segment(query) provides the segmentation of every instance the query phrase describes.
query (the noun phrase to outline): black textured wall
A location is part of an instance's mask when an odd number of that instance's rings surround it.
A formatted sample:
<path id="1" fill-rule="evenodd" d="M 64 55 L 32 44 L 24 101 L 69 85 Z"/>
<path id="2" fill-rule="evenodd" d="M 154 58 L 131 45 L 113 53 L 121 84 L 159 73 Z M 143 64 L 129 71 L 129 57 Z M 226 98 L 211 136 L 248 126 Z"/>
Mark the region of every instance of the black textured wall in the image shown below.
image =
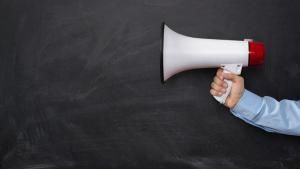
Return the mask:
<path id="1" fill-rule="evenodd" d="M 160 25 L 164 20 L 173 29 L 184 34 L 197 37 L 241 40 L 245 38 L 252 38 L 265 42 L 267 51 L 267 57 L 263 66 L 245 68 L 242 73 L 246 80 L 246 88 L 260 95 L 268 95 L 280 99 L 300 99 L 300 56 L 299 52 L 300 40 L 300 1 L 266 0 L 108 0 L 0 0 L 0 160 L 2 169 L 92 169 L 193 169 L 258 169 L 262 168 L 283 169 L 295 169 L 300 167 L 300 140 L 296 137 L 267 133 L 244 123 L 230 114 L 229 110 L 216 102 L 209 94 L 209 85 L 217 69 L 206 69 L 191 71 L 179 74 L 172 78 L 163 86 L 160 82 Z"/>

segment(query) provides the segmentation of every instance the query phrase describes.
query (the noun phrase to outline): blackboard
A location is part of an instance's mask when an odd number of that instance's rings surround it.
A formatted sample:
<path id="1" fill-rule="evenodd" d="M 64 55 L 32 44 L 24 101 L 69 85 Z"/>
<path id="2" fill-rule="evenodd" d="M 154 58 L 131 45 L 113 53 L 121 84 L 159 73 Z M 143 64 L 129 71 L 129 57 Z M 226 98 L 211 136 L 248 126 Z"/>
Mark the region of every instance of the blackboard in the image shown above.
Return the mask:
<path id="1" fill-rule="evenodd" d="M 256 168 L 289 169 L 300 168 L 300 141 L 297 137 L 268 133 L 245 123 L 232 115 L 229 110 L 216 102 L 209 94 L 210 83 L 217 69 L 201 69 L 181 73 L 173 77 L 163 85 L 160 80 L 160 69 L 161 23 L 165 22 L 173 29 L 183 34 L 195 37 L 240 40 L 247 38 L 263 41 L 266 46 L 267 55 L 264 65 L 242 69 L 246 88 L 262 96 L 271 96 L 277 99 L 299 99 L 300 61 L 299 53 L 300 39 L 300 1 L 266 0 L 142 0 L 28 0 L 24 1 L 10 0 L 1 0 L 0 5 L 0 136 L 0 153 L 1 169 L 54 169 L 58 168 L 91 169 L 218 169 L 251 169 Z"/>

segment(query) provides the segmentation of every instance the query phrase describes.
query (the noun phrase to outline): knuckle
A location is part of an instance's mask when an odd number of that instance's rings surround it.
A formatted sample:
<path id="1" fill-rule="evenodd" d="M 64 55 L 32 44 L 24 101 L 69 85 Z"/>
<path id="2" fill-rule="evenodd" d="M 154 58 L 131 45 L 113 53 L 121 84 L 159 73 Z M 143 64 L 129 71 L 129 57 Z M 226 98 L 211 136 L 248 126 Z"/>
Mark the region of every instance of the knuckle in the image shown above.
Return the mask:
<path id="1" fill-rule="evenodd" d="M 216 83 L 220 83 L 220 82 L 219 78 L 215 76 L 214 79 L 215 84 Z"/>
<path id="2" fill-rule="evenodd" d="M 215 90 L 211 89 L 210 91 L 211 95 L 215 95 L 213 96 L 217 95 L 217 92 Z"/>
<path id="3" fill-rule="evenodd" d="M 217 85 L 214 84 L 213 89 L 214 89 L 219 92 L 221 91 L 221 87 Z"/>
<path id="4" fill-rule="evenodd" d="M 213 89 L 217 89 L 217 85 L 214 83 L 212 83 L 212 87 Z"/>

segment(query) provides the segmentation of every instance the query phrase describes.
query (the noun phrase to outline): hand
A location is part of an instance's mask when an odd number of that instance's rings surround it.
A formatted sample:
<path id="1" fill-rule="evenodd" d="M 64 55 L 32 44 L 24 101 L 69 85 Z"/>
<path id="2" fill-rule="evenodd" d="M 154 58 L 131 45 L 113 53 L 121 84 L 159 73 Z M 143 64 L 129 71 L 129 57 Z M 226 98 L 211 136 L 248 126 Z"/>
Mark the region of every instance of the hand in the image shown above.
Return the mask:
<path id="1" fill-rule="evenodd" d="M 216 96 L 221 96 L 226 92 L 228 85 L 224 80 L 225 79 L 232 81 L 232 87 L 230 93 L 225 102 L 225 106 L 231 109 L 232 108 L 236 105 L 242 96 L 244 91 L 244 81 L 243 77 L 234 74 L 228 73 L 223 73 L 223 69 L 218 69 L 218 70 L 215 77 L 214 78 L 212 84 L 211 82 L 211 87 L 210 91 L 211 95 Z"/>

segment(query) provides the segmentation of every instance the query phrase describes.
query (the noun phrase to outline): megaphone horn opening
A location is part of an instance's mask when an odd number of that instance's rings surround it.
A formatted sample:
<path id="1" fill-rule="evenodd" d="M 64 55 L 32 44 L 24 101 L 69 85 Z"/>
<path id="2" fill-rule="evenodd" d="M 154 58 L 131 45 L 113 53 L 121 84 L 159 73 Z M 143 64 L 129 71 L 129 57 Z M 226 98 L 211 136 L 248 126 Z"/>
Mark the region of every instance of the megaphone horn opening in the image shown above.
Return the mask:
<path id="1" fill-rule="evenodd" d="M 165 23 L 164 21 L 161 25 L 161 50 L 160 63 L 160 67 L 161 79 L 161 83 L 165 84 L 164 83 L 164 71 L 163 58 L 164 42 L 164 31 Z"/>

